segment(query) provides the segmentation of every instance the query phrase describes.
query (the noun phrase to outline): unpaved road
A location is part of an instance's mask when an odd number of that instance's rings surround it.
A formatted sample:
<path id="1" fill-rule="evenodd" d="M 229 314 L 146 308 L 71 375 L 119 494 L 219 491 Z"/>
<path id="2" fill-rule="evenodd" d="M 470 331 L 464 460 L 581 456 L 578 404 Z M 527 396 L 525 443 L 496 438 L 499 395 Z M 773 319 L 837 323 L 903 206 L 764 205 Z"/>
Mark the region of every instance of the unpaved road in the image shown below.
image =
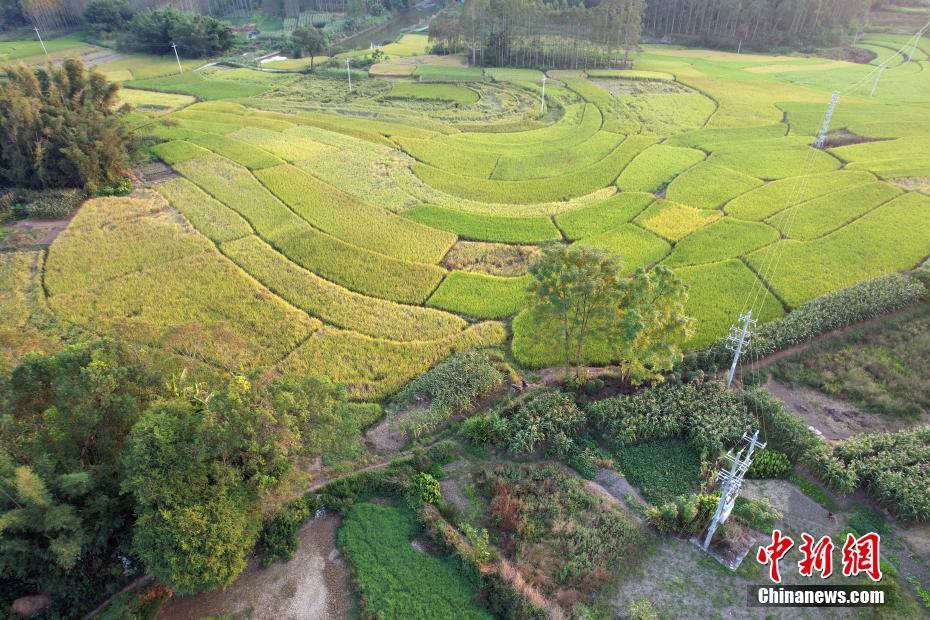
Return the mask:
<path id="1" fill-rule="evenodd" d="M 299 545 L 293 559 L 287 563 L 279 562 L 264 570 L 254 557 L 237 580 L 226 589 L 192 596 L 175 596 L 160 609 L 158 616 L 159 620 L 191 620 L 224 614 L 237 619 L 272 620 L 309 620 L 350 618 L 354 607 L 346 564 L 335 546 L 335 538 L 341 519 L 333 514 L 308 521 L 298 533 Z"/>

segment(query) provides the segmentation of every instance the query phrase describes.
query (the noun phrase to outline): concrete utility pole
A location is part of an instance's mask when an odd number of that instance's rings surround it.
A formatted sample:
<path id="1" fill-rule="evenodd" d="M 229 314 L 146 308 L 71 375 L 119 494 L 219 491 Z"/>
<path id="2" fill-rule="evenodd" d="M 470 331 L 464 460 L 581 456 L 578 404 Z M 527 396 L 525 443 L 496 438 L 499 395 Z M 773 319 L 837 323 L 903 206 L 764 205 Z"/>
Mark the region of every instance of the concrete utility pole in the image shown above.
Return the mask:
<path id="1" fill-rule="evenodd" d="M 348 90 L 351 94 L 352 90 L 352 86 L 350 66 L 350 61 L 347 57 L 345 61 L 346 65 L 348 81 Z"/>
<path id="2" fill-rule="evenodd" d="M 542 85 L 541 104 L 540 113 L 541 115 L 545 113 L 545 88 L 547 77 L 543 74 L 542 81 Z"/>
<path id="3" fill-rule="evenodd" d="M 757 429 L 751 438 L 745 432 L 742 439 L 747 445 L 734 455 L 732 450 L 727 452 L 726 459 L 732 463 L 730 470 L 721 470 L 717 476 L 717 482 L 722 483 L 721 494 L 716 510 L 703 543 L 703 548 L 707 550 L 714 534 L 719 525 L 726 522 L 739 495 L 745 474 L 751 466 L 753 453 L 757 447 L 760 451 L 766 448 L 766 444 L 758 441 L 759 432 Z"/>
<path id="4" fill-rule="evenodd" d="M 48 52 L 37 26 L 33 26 L 45 54 L 48 58 Z"/>
<path id="5" fill-rule="evenodd" d="M 756 320 L 752 319 L 752 308 L 747 313 L 740 316 L 737 325 L 731 326 L 731 332 L 727 340 L 727 349 L 734 352 L 732 363 L 727 376 L 726 385 L 729 389 L 744 346 L 748 344 L 752 334 L 751 329 L 756 324 Z"/>
<path id="6" fill-rule="evenodd" d="M 826 136 L 829 130 L 833 114 L 841 95 L 840 91 L 834 91 L 823 120 L 821 128 L 814 146 L 817 148 L 822 148 L 825 142 Z"/>
<path id="7" fill-rule="evenodd" d="M 880 79 L 885 67 L 884 65 L 880 66 L 880 67 L 869 96 L 873 97 L 878 85 Z"/>
<path id="8" fill-rule="evenodd" d="M 179 69 L 179 74 L 183 73 L 183 69 L 179 59 L 179 56 L 176 48 L 176 44 L 172 41 L 171 46 L 173 49 Z"/>
<path id="9" fill-rule="evenodd" d="M 738 48 L 737 53 L 738 55 L 742 53 L 741 52 L 742 40 L 739 40 Z"/>

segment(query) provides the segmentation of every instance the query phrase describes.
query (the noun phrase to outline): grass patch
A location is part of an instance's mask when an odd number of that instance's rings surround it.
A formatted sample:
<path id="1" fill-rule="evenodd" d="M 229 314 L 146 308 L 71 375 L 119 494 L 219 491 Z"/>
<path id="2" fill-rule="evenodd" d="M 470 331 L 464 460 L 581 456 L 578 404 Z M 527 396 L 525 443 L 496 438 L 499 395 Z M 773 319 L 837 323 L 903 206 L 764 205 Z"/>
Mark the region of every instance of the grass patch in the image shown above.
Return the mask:
<path id="1" fill-rule="evenodd" d="M 296 75 L 261 72 L 248 69 L 205 69 L 198 71 L 188 71 L 180 74 L 148 79 L 134 79 L 125 84 L 129 87 L 164 92 L 171 92 L 192 95 L 204 100 L 215 100 L 250 97 L 263 93 L 278 85 L 296 79 Z"/>
<path id="2" fill-rule="evenodd" d="M 727 334 L 730 326 L 737 321 L 739 312 L 753 287 L 757 285 L 757 277 L 740 260 L 730 260 L 692 267 L 675 268 L 675 272 L 689 287 L 689 296 L 684 308 L 687 315 L 698 318 L 695 332 L 686 344 L 688 349 L 698 349 L 715 343 Z M 765 291 L 761 309 L 755 317 L 761 323 L 781 317 L 784 313 L 781 304 L 770 292 Z"/>
<path id="3" fill-rule="evenodd" d="M 256 176 L 267 188 L 305 220 L 317 228 L 353 245 L 404 260 L 426 263 L 437 263 L 455 241 L 455 236 L 401 217 L 383 209 L 369 205 L 337 189 L 296 167 L 284 165 L 255 172 Z"/>
<path id="4" fill-rule="evenodd" d="M 475 603 L 477 589 L 474 583 L 463 575 L 451 559 L 420 552 L 411 545 L 411 541 L 421 530 L 415 514 L 407 508 L 360 503 L 348 510 L 338 533 L 337 544 L 352 564 L 356 584 L 362 596 L 363 606 L 370 613 L 378 616 L 431 619 L 489 619 L 493 617 Z"/>
<path id="5" fill-rule="evenodd" d="M 790 306 L 795 307 L 826 292 L 844 287 L 869 278 L 912 268 L 925 258 L 927 251 L 925 230 L 930 229 L 930 197 L 909 193 L 881 206 L 848 225 L 823 237 L 810 241 L 781 240 L 779 269 L 771 276 L 770 283 Z M 758 270 L 765 260 L 765 250 L 759 250 L 746 258 Z"/>
<path id="6" fill-rule="evenodd" d="M 617 185 L 621 190 L 628 191 L 657 192 L 683 171 L 703 160 L 705 156 L 702 152 L 692 149 L 668 146 L 660 144 L 649 147 L 635 158 L 623 171 L 617 179 Z"/>
<path id="7" fill-rule="evenodd" d="M 668 185 L 666 195 L 670 200 L 702 209 L 716 209 L 738 196 L 762 185 L 761 181 L 752 177 L 708 163 L 700 163 L 677 177 Z"/>
<path id="8" fill-rule="evenodd" d="M 504 217 L 476 214 L 430 205 L 421 205 L 403 212 L 404 217 L 425 225 L 454 233 L 465 239 L 511 243 L 535 243 L 562 239 L 559 231 L 548 217 Z"/>
<path id="9" fill-rule="evenodd" d="M 605 200 L 592 205 L 560 214 L 555 217 L 556 223 L 568 239 L 573 240 L 581 239 L 609 231 L 631 221 L 653 202 L 654 196 L 646 193 L 625 192 L 616 194 Z"/>
<path id="10" fill-rule="evenodd" d="M 526 306 L 526 289 L 530 280 L 529 276 L 508 278 L 462 271 L 454 271 L 449 273 L 428 301 L 426 305 L 481 319 L 499 319 L 515 315 Z"/>
<path id="11" fill-rule="evenodd" d="M 427 82 L 456 82 L 479 81 L 484 80 L 483 68 L 477 67 L 447 66 L 442 65 L 422 64 L 417 66 L 413 75 Z"/>
<path id="12" fill-rule="evenodd" d="M 184 140 L 173 140 L 151 146 L 151 152 L 169 165 L 174 165 L 189 160 L 210 155 L 211 151 Z"/>
<path id="13" fill-rule="evenodd" d="M 403 305 L 358 294 L 323 279 L 293 263 L 254 235 L 222 244 L 221 251 L 256 279 L 291 304 L 330 324 L 374 337 L 404 341 L 440 339 L 460 332 L 467 326 L 464 320 L 449 314 L 416 306 Z"/>
<path id="14" fill-rule="evenodd" d="M 788 481 L 795 485 L 809 498 L 831 512 L 837 512 L 839 509 L 839 504 L 825 491 L 820 486 L 797 473 L 793 473 L 788 476 Z"/>
<path id="15" fill-rule="evenodd" d="M 629 273 L 640 267 L 646 267 L 658 262 L 668 254 L 671 247 L 668 242 L 652 233 L 633 224 L 624 224 L 617 228 L 599 234 L 584 238 L 580 243 L 588 246 L 601 248 L 619 254 L 623 260 L 624 270 Z"/>
<path id="16" fill-rule="evenodd" d="M 741 256 L 780 239 L 778 232 L 771 226 L 758 222 L 749 222 L 730 217 L 724 218 L 696 231 L 678 242 L 664 263 L 669 267 L 695 265 L 720 261 Z"/>
<path id="17" fill-rule="evenodd" d="M 679 438 L 668 438 L 642 442 L 621 447 L 615 452 L 615 460 L 625 478 L 638 488 L 645 499 L 658 506 L 677 497 L 696 492 L 702 482 L 701 471 L 702 464 L 699 455 L 689 443 Z"/>
<path id="18" fill-rule="evenodd" d="M 726 212 L 741 219 L 761 221 L 785 209 L 794 204 L 798 204 L 852 187 L 876 181 L 874 175 L 864 171 L 854 171 L 843 170 L 829 173 L 797 177 L 774 181 L 731 200 L 725 207 Z"/>

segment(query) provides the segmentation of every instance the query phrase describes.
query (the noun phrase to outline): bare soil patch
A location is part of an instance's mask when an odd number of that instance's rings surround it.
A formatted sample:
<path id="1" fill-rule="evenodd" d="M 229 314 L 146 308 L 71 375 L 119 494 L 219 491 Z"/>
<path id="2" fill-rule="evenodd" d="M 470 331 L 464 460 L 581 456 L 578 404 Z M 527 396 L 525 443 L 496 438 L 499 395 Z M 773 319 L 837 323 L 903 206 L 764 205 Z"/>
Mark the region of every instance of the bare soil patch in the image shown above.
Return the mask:
<path id="1" fill-rule="evenodd" d="M 341 519 L 333 514 L 309 521 L 298 533 L 299 546 L 294 558 L 288 563 L 279 562 L 266 569 L 262 569 L 257 558 L 251 559 L 246 569 L 228 589 L 190 596 L 177 596 L 169 600 L 160 611 L 157 617 L 163 620 L 196 620 L 204 617 L 225 614 L 233 617 L 260 620 L 299 620 L 336 619 L 352 617 L 354 604 L 350 594 L 349 576 L 346 564 L 335 546 L 335 538 Z"/>
<path id="2" fill-rule="evenodd" d="M 643 521 L 642 515 L 628 509 L 626 497 L 631 496 L 637 501 L 644 505 L 650 505 L 630 483 L 627 479 L 614 470 L 601 467 L 593 480 L 587 482 L 588 489 L 612 503 L 623 508 L 638 520 Z"/>
<path id="3" fill-rule="evenodd" d="M 866 432 L 893 431 L 911 427 L 915 424 L 915 420 L 901 420 L 888 416 L 864 412 L 852 405 L 827 396 L 811 388 L 803 387 L 791 387 L 770 378 L 766 386 L 769 391 L 783 402 L 789 410 L 800 417 L 821 434 L 824 439 L 832 442 L 845 440 L 852 436 Z"/>
<path id="4" fill-rule="evenodd" d="M 13 251 L 48 247 L 67 226 L 70 222 L 70 218 L 58 220 L 35 220 L 29 219 L 16 221 L 9 227 L 10 233 L 0 240 L 0 251 Z"/>
<path id="5" fill-rule="evenodd" d="M 529 260 L 540 251 L 537 246 L 519 245 L 512 245 L 497 243 L 470 241 L 458 241 L 449 251 L 443 260 L 443 265 L 449 269 L 475 272 L 504 277 L 512 277 L 527 274 Z"/>
<path id="6" fill-rule="evenodd" d="M 782 517 L 776 524 L 781 530 L 798 533 L 806 532 L 818 538 L 838 532 L 846 525 L 846 518 L 840 514 L 834 514 L 832 519 L 826 509 L 803 493 L 796 485 L 784 480 L 745 480 L 743 488 L 743 496 L 752 499 L 767 498 L 776 509 L 781 513 Z"/>
<path id="7" fill-rule="evenodd" d="M 147 187 L 154 185 L 179 177 L 179 174 L 169 166 L 160 161 L 153 161 L 145 164 L 136 169 L 134 172 L 142 184 Z"/>

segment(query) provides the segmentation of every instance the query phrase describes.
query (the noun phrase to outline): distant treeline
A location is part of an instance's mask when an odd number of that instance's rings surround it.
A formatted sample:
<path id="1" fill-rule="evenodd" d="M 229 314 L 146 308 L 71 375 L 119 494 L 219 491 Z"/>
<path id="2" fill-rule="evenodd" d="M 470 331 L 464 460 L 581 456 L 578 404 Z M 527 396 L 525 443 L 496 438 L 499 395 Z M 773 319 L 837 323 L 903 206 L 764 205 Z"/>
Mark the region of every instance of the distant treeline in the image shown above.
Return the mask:
<path id="1" fill-rule="evenodd" d="M 845 35 L 861 31 L 865 26 L 873 0 L 648 0 L 643 21 L 643 31 L 654 37 L 692 37 L 696 43 L 736 47 L 741 39 L 746 44 L 762 48 L 811 44 L 822 45 L 834 45 L 840 43 Z"/>
<path id="2" fill-rule="evenodd" d="M 646 0 L 607 0 L 579 2 L 547 1 L 532 3 L 521 0 L 465 0 L 463 4 L 451 7 L 440 14 L 430 23 L 430 38 L 437 53 L 467 53 L 474 64 L 490 66 L 516 66 L 582 68 L 610 67 L 622 64 L 628 52 L 638 45 Z"/>

